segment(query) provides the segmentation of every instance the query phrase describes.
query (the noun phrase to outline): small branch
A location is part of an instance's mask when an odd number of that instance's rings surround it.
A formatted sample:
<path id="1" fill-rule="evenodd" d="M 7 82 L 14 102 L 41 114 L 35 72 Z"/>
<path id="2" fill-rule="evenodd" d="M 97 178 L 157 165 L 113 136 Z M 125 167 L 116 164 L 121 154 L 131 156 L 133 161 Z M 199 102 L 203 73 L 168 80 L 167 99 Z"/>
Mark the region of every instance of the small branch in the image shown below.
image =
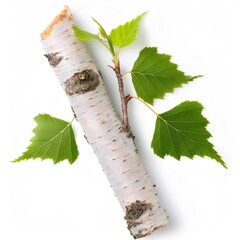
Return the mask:
<path id="1" fill-rule="evenodd" d="M 115 73 L 115 68 L 113 66 L 109 65 L 106 65 L 113 70 Z"/>
<path id="2" fill-rule="evenodd" d="M 116 75 L 118 82 L 119 90 L 121 101 L 122 110 L 123 116 L 123 123 L 125 126 L 125 127 L 129 128 L 128 112 L 127 109 L 127 102 L 124 91 L 123 77 L 121 73 L 119 60 L 117 58 L 117 61 L 114 61 L 114 67 L 113 69 Z"/>

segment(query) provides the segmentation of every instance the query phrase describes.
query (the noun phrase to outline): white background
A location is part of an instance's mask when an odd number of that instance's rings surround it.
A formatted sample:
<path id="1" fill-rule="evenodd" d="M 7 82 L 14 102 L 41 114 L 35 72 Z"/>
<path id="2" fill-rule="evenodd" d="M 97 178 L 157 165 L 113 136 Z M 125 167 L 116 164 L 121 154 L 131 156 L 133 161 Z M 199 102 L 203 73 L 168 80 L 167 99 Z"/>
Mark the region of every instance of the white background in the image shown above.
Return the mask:
<path id="1" fill-rule="evenodd" d="M 208 128 L 214 137 L 210 139 L 230 169 L 226 170 L 213 160 L 196 157 L 193 161 L 185 158 L 179 162 L 172 158 L 161 159 L 154 155 L 150 148 L 150 144 L 156 117 L 138 102 L 130 102 L 130 117 L 140 156 L 158 188 L 159 195 L 170 217 L 170 225 L 145 239 L 152 240 L 185 240 L 240 239 L 239 219 L 240 213 L 240 197 L 239 122 L 240 118 L 239 109 L 239 70 L 240 40 L 239 29 L 240 17 L 239 13 L 240 5 L 239 1 L 207 0 L 157 0 L 117 0 L 39 1 L 8 0 L 1 3 L 0 25 L 1 35 L 0 42 L 1 80 L 0 108 L 1 106 L 0 132 L 0 239 L 7 240 L 77 240 L 81 239 L 128 240 L 132 239 L 126 227 L 122 211 L 90 147 L 86 142 L 80 127 L 74 123 L 80 155 L 77 161 L 71 167 L 67 161 L 54 165 L 50 160 L 42 161 L 38 160 L 22 162 L 16 164 L 9 162 L 21 154 L 28 145 L 35 125 L 33 117 L 42 112 L 70 121 L 73 116 L 67 100 L 54 74 L 43 56 L 44 52 L 41 44 L 39 35 L 65 4 L 69 5 L 79 26 L 86 30 L 96 32 L 97 28 L 91 19 L 93 15 L 108 30 L 132 18 L 145 11 L 149 11 L 143 22 L 136 43 L 122 51 L 121 63 L 124 71 L 130 70 L 140 50 L 146 46 L 158 46 L 160 51 L 173 55 L 173 61 L 177 62 L 180 68 L 190 75 L 203 74 L 205 77 L 176 90 L 176 94 L 168 94 L 165 99 L 156 101 L 155 109 L 159 112 L 167 110 L 187 99 L 200 101 L 205 107 L 204 114 L 211 123 Z M 88 47 L 102 73 L 115 105 L 120 113 L 118 95 L 113 72 L 106 66 L 112 62 L 107 52 L 97 42 L 88 42 Z M 127 93 L 134 93 L 129 77 L 125 83 Z"/>

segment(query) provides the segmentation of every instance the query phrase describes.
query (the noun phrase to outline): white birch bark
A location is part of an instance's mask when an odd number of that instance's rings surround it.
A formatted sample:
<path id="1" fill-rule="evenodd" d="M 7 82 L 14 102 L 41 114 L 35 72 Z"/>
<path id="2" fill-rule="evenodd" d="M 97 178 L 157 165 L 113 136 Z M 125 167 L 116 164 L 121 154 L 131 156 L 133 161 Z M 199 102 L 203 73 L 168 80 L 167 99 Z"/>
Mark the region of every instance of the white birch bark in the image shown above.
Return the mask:
<path id="1" fill-rule="evenodd" d="M 72 29 L 73 23 L 73 19 L 69 10 L 67 7 L 61 12 L 41 35 L 42 40 L 48 60 L 68 97 L 72 108 L 78 121 L 81 125 L 88 141 L 97 156 L 104 171 L 124 212 L 128 227 L 133 237 L 138 238 L 151 234 L 155 230 L 168 224 L 168 218 L 163 207 L 159 202 L 155 188 L 141 162 L 138 156 L 132 135 L 122 127 L 122 123 L 116 113 L 109 98 L 100 74 L 93 61 L 87 52 L 83 44 L 76 38 Z"/>

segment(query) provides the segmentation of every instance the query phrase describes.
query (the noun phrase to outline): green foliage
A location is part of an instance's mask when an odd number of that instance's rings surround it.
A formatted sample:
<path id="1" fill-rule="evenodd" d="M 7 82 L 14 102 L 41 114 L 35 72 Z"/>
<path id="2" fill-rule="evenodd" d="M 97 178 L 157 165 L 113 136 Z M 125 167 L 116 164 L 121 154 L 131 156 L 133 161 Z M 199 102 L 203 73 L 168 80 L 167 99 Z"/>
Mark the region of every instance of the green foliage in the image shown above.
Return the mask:
<path id="1" fill-rule="evenodd" d="M 107 47 L 114 58 L 115 54 L 115 51 L 113 46 L 112 41 L 110 37 L 106 32 L 104 28 L 102 26 L 96 19 L 92 18 L 93 19 L 96 24 L 97 22 L 97 24 L 99 28 L 99 33 L 101 37 L 102 35 L 103 39 L 106 39 L 108 44 L 108 47 Z M 101 42 L 104 44 L 104 43 L 102 40 Z"/>
<path id="2" fill-rule="evenodd" d="M 119 26 L 116 28 L 111 30 L 110 35 L 107 34 L 107 33 L 101 24 L 94 18 L 92 18 L 95 23 L 97 23 L 99 31 L 99 35 L 88 32 L 78 28 L 79 27 L 73 26 L 73 29 L 77 38 L 81 41 L 94 40 L 92 39 L 97 40 L 101 42 L 109 51 L 114 59 L 118 58 L 118 54 L 116 54 L 116 52 L 114 48 L 114 46 L 118 47 L 119 49 L 125 47 L 129 45 L 133 42 L 135 41 L 139 27 L 141 19 L 147 13 L 143 13 L 131 21 Z"/>
<path id="3" fill-rule="evenodd" d="M 99 22 L 94 18 L 92 18 L 95 23 L 97 23 L 97 24 L 99 28 L 99 33 L 104 39 L 108 39 L 108 35 L 105 30 Z"/>
<path id="4" fill-rule="evenodd" d="M 131 72 L 133 84 L 135 89 L 138 96 L 148 103 L 153 104 L 153 100 L 156 98 L 163 98 L 165 94 L 173 92 L 175 88 L 179 87 L 183 84 L 185 84 L 200 76 L 189 76 L 185 75 L 182 71 L 178 70 L 178 65 L 171 62 L 171 56 L 164 54 L 159 54 L 156 47 L 145 47 L 140 53 L 132 68 Z"/>
<path id="5" fill-rule="evenodd" d="M 97 34 L 93 34 L 91 33 L 78 28 L 78 27 L 74 25 L 73 28 L 74 31 L 76 36 L 80 41 L 95 40 L 100 40 L 99 36 Z"/>
<path id="6" fill-rule="evenodd" d="M 31 144 L 28 146 L 26 151 L 20 157 L 12 162 L 18 162 L 23 160 L 34 159 L 39 158 L 43 160 L 46 159 L 52 159 L 55 164 L 67 159 L 71 165 L 77 158 L 79 153 L 77 148 L 71 123 L 62 120 L 51 116 L 47 114 L 40 114 L 34 118 L 37 125 L 32 132 L 36 135 L 30 140 Z"/>
<path id="7" fill-rule="evenodd" d="M 125 47 L 129 45 L 133 42 L 135 41 L 138 31 L 141 19 L 147 13 L 145 12 L 129 22 L 126 23 L 117 27 L 117 28 L 111 30 L 110 35 L 110 37 L 113 43 L 116 47 L 121 48 Z"/>
<path id="8" fill-rule="evenodd" d="M 156 124 L 151 146 L 155 154 L 162 158 L 169 155 L 179 160 L 183 155 L 191 159 L 197 155 L 202 157 L 206 156 L 216 160 L 224 167 L 227 168 L 225 163 L 209 141 L 211 135 L 206 129 L 208 121 L 202 114 L 203 107 L 200 103 L 192 101 L 185 101 L 167 112 L 160 114 L 156 113 L 157 117 Z M 178 65 L 172 62 L 170 55 L 157 53 L 157 47 L 147 47 L 142 49 L 131 70 L 132 81 L 137 94 L 141 101 L 151 109 L 146 103 L 153 104 L 154 99 L 163 99 L 166 93 L 171 93 L 177 88 L 201 76 L 189 76 L 178 69 Z M 66 159 L 72 164 L 78 156 L 78 152 L 71 124 L 46 114 L 41 114 L 34 118 L 38 126 L 32 131 L 36 134 L 31 140 L 31 144 L 27 149 L 15 162 L 32 158 L 51 159 L 56 163 Z M 98 24 L 99 34 L 93 34 L 73 26 L 76 37 L 81 41 L 93 40 L 97 40 L 106 47 L 113 57 L 113 61 L 116 67 L 120 69 L 118 56 L 120 49 L 129 45 L 135 41 L 141 20 L 146 13 L 143 13 L 132 20 L 111 30 L 109 35 L 96 19 L 92 18 Z M 117 68 L 112 68 L 115 72 Z M 122 92 L 122 96 L 126 98 Z"/>
<path id="9" fill-rule="evenodd" d="M 192 159 L 196 154 L 202 157 L 207 156 L 219 162 L 222 166 L 226 168 L 226 164 L 214 149 L 212 144 L 207 140 L 212 135 L 207 131 L 206 127 L 209 122 L 202 114 L 203 107 L 200 103 L 193 101 L 185 101 L 172 109 L 164 113 L 158 115 L 156 122 L 155 130 L 151 146 L 153 149 L 155 154 L 162 158 L 169 155 L 179 160 L 181 156 L 185 156 Z"/>
<path id="10" fill-rule="evenodd" d="M 105 30 L 102 26 L 97 20 L 93 18 L 94 22 L 95 22 L 98 24 L 99 30 L 99 35 L 90 33 L 90 32 L 85 31 L 81 29 L 74 25 L 73 24 L 73 29 L 76 37 L 81 41 L 93 40 L 97 40 L 105 46 L 109 51 L 114 58 L 115 54 L 115 50 L 114 50 L 112 42 L 110 38 L 107 34 Z M 108 44 L 108 46 L 104 41 L 104 39 L 106 39 Z"/>

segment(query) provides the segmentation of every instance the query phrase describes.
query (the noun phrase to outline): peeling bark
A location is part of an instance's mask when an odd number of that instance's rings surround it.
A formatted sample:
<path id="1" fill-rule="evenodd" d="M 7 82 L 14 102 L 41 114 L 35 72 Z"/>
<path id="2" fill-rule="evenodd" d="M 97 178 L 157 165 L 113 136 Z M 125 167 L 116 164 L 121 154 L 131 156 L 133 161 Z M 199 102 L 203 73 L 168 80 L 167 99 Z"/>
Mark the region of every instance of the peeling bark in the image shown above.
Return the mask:
<path id="1" fill-rule="evenodd" d="M 51 59 L 49 62 L 57 76 L 64 91 L 68 97 L 75 116 L 81 125 L 89 142 L 98 158 L 101 165 L 107 177 L 124 212 L 128 227 L 134 238 L 139 238 L 150 234 L 155 230 L 168 224 L 168 218 L 158 199 L 156 189 L 152 183 L 144 167 L 137 154 L 133 136 L 129 128 L 127 130 L 118 117 L 105 88 L 101 75 L 90 56 L 88 54 L 84 45 L 77 40 L 72 29 L 73 23 L 73 18 L 68 8 L 65 8 L 41 35 L 43 44 L 47 55 L 55 53 L 62 57 L 60 62 L 56 64 L 51 64 Z"/>

